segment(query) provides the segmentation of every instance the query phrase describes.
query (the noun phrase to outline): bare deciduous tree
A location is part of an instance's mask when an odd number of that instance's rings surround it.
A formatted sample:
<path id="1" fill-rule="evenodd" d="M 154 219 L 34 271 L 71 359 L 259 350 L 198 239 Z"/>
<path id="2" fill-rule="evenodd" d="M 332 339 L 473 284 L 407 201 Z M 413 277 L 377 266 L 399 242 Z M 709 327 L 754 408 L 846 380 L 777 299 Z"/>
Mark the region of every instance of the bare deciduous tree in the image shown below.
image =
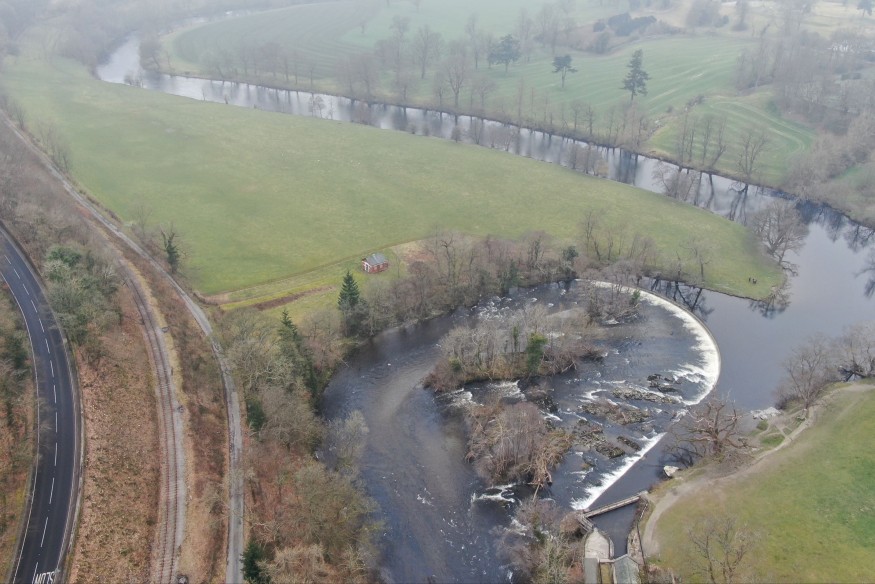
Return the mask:
<path id="1" fill-rule="evenodd" d="M 476 95 L 479 99 L 480 110 L 485 110 L 486 101 L 489 95 L 497 89 L 497 85 L 495 81 L 486 75 L 477 75 L 472 81 L 472 87 L 471 89 L 472 97 Z"/>
<path id="2" fill-rule="evenodd" d="M 689 254 L 692 262 L 694 263 L 698 270 L 697 284 L 701 285 L 705 285 L 705 267 L 713 261 L 714 253 L 714 248 L 708 240 L 700 236 L 691 236 L 683 245 Z"/>
<path id="3" fill-rule="evenodd" d="M 741 140 L 741 149 L 736 164 L 736 168 L 747 183 L 750 183 L 760 170 L 761 156 L 768 143 L 768 139 L 764 130 L 751 127 L 746 131 Z"/>
<path id="4" fill-rule="evenodd" d="M 843 377 L 847 380 L 854 377 L 867 378 L 875 376 L 875 320 L 864 323 L 858 323 L 847 328 L 836 344 L 836 348 L 840 371 Z"/>
<path id="5" fill-rule="evenodd" d="M 692 408 L 669 430 L 674 440 L 672 450 L 684 463 L 691 464 L 700 459 L 720 459 L 730 452 L 742 450 L 746 448 L 740 428 L 741 415 L 734 405 L 720 397 L 711 397 Z"/>
<path id="6" fill-rule="evenodd" d="M 725 152 L 727 146 L 725 139 L 726 117 L 723 116 L 718 119 L 713 115 L 707 115 L 702 119 L 700 132 L 701 138 L 701 150 L 700 165 L 708 169 L 713 169 Z"/>
<path id="7" fill-rule="evenodd" d="M 673 164 L 665 163 L 660 161 L 655 166 L 652 175 L 655 180 L 662 184 L 664 193 L 673 198 L 686 202 L 691 200 L 698 191 L 700 183 L 701 173 L 684 169 Z"/>
<path id="8" fill-rule="evenodd" d="M 827 338 L 822 335 L 816 335 L 811 337 L 804 343 L 793 350 L 791 354 L 784 362 L 784 368 L 787 373 L 778 390 L 779 399 L 783 402 L 798 401 L 807 411 L 825 392 L 830 383 L 838 380 L 838 368 L 834 348 Z"/>
<path id="9" fill-rule="evenodd" d="M 463 87 L 468 81 L 470 74 L 470 65 L 467 58 L 464 54 L 459 52 L 452 55 L 443 63 L 443 68 L 444 77 L 454 97 L 454 107 L 458 109 L 460 93 Z"/>
<path id="10" fill-rule="evenodd" d="M 326 446 L 335 458 L 335 467 L 339 472 L 353 475 L 357 473 L 358 462 L 365 446 L 365 439 L 369 431 L 363 415 L 357 409 L 344 419 L 331 421 L 327 426 Z"/>
<path id="11" fill-rule="evenodd" d="M 432 30 L 427 24 L 419 28 L 414 36 L 412 43 L 413 53 L 413 60 L 419 66 L 421 79 L 425 79 L 426 72 L 430 64 L 439 59 L 442 50 L 443 40 L 440 34 Z"/>
<path id="12" fill-rule="evenodd" d="M 750 220 L 750 227 L 763 243 L 768 254 L 783 264 L 786 253 L 790 251 L 798 251 L 802 246 L 808 234 L 808 228 L 802 221 L 801 217 L 794 204 L 782 199 L 775 199 L 762 210 L 754 214 Z"/>
<path id="13" fill-rule="evenodd" d="M 698 521 L 686 532 L 697 557 L 696 573 L 711 584 L 730 584 L 741 581 L 750 568 L 750 558 L 760 538 L 758 534 L 739 521 L 736 517 L 725 512 L 721 512 Z"/>

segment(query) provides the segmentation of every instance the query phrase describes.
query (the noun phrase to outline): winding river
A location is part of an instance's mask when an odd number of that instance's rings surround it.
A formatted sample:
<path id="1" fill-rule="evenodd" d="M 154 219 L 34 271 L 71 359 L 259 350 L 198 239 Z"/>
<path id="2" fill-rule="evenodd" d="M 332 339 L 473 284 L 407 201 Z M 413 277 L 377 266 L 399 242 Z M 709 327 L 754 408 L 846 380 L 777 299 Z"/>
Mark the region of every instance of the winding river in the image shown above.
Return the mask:
<path id="1" fill-rule="evenodd" d="M 455 411 L 462 396 L 438 398 L 420 388 L 420 381 L 437 356 L 439 338 L 457 322 L 471 318 L 467 311 L 418 325 L 385 332 L 365 345 L 334 378 L 326 394 L 325 412 L 332 417 L 360 408 L 371 428 L 362 465 L 368 490 L 379 504 L 383 521 L 383 575 L 387 581 L 488 581 L 507 580 L 511 574 L 497 553 L 498 528 L 509 525 L 504 503 L 516 497 L 513 488 L 486 489 L 465 461 L 464 427 Z M 708 326 L 720 350 L 722 368 L 717 389 L 745 409 L 765 408 L 774 402 L 774 390 L 782 374 L 781 364 L 793 346 L 816 332 L 836 336 L 848 324 L 875 317 L 875 232 L 828 208 L 810 204 L 798 205 L 811 230 L 801 250 L 788 258 L 796 266 L 783 303 L 770 306 L 721 294 L 653 283 L 652 289 L 688 306 Z M 293 114 L 367 123 L 382 128 L 450 138 L 456 125 L 466 129 L 465 139 L 552 163 L 563 164 L 573 141 L 523 129 L 511 141 L 503 124 L 464 116 L 455 117 L 413 108 L 363 104 L 346 98 L 145 72 L 139 67 L 137 38 L 131 37 L 96 72 L 102 80 L 114 83 L 134 82 L 144 88 L 190 98 Z M 649 373 L 665 373 L 669 363 L 703 365 L 702 346 L 681 332 L 681 320 L 653 307 L 644 316 L 650 330 L 678 331 L 678 336 L 645 353 L 636 343 L 617 339 L 608 344 L 609 356 L 601 367 L 552 382 L 560 412 L 573 409 L 575 396 L 589 387 L 638 382 Z M 550 494 L 562 504 L 596 504 L 632 495 L 657 481 L 663 462 L 658 425 L 637 428 L 635 438 L 644 447 L 635 464 L 599 461 L 593 474 L 580 473 L 580 457 L 569 456 Z M 704 181 L 692 202 L 731 219 L 740 221 L 779 193 L 754 189 L 738 191 L 729 180 L 716 176 Z M 658 161 L 614 149 L 602 149 L 611 178 L 659 193 L 653 177 Z M 476 318 L 510 306 L 540 303 L 558 310 L 576 301 L 575 286 L 548 286 L 489 301 L 473 311 Z M 596 522 L 613 537 L 617 553 L 623 553 L 632 511 L 620 509 Z M 708 383 L 707 376 L 687 373 L 686 381 L 701 388 Z M 482 388 L 516 394 L 517 386 Z"/>

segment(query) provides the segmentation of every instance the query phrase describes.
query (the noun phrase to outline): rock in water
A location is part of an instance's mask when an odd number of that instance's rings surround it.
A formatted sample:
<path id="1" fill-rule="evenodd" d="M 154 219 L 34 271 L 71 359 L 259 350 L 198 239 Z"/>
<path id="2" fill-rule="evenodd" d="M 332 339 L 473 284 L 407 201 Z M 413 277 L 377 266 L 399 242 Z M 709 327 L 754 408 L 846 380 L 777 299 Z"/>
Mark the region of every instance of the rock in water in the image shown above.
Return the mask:
<path id="1" fill-rule="evenodd" d="M 680 469 L 681 468 L 675 466 L 666 465 L 663 469 L 664 474 L 669 478 L 673 478 L 673 477 Z"/>

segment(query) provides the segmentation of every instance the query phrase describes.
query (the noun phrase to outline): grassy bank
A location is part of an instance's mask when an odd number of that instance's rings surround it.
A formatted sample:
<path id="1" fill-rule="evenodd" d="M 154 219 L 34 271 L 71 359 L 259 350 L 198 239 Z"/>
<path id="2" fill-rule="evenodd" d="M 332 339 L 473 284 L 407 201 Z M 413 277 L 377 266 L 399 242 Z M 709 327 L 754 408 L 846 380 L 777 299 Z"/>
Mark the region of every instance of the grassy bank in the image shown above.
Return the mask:
<path id="1" fill-rule="evenodd" d="M 648 95 L 638 99 L 639 105 L 660 129 L 646 147 L 661 155 L 672 155 L 675 130 L 686 110 L 695 116 L 714 114 L 727 116 L 729 148 L 717 166 L 725 173 L 736 173 L 735 162 L 739 154 L 739 136 L 751 126 L 767 131 L 770 141 L 758 179 L 779 185 L 793 156 L 810 145 L 815 132 L 808 126 L 784 119 L 771 102 L 771 92 L 763 89 L 753 95 L 738 95 L 732 81 L 740 52 L 757 44 L 749 33 L 733 33 L 724 28 L 718 33 L 648 37 L 622 46 L 602 56 L 559 47 L 560 53 L 571 52 L 578 74 L 569 74 L 563 89 L 558 75 L 553 72 L 551 50 L 536 44 L 530 60 L 522 59 L 505 74 L 503 67 L 487 68 L 484 63 L 479 72 L 496 84 L 487 100 L 486 110 L 497 117 L 516 116 L 519 87 L 524 84 L 523 116 L 535 123 L 545 124 L 551 114 L 555 125 L 559 126 L 563 108 L 570 120 L 570 103 L 579 99 L 591 105 L 603 118 L 611 108 L 628 104 L 628 94 L 620 87 L 632 51 L 643 48 L 650 80 Z M 338 64 L 348 57 L 372 50 L 377 41 L 391 37 L 393 17 L 410 19 L 409 36 L 426 23 L 448 40 L 462 37 L 468 17 L 476 12 L 480 28 L 498 37 L 515 30 L 521 2 L 511 2 L 496 9 L 493 0 L 475 6 L 455 0 L 446 4 L 424 2 L 418 11 L 406 2 L 397 2 L 372 14 L 363 32 L 360 26 L 364 8 L 346 3 L 328 3 L 289 8 L 213 23 L 174 33 L 166 43 L 172 70 L 196 72 L 204 77 L 217 75 L 210 65 L 219 52 L 273 41 L 295 56 L 300 68 L 299 86 L 308 87 L 310 66 L 314 72 L 314 87 L 330 92 L 349 93 L 336 79 Z M 595 2 L 578 3 L 577 22 L 586 35 L 595 21 L 628 9 L 624 6 L 602 6 Z M 408 102 L 424 105 L 437 105 L 433 92 L 433 67 L 424 80 L 416 80 L 409 89 Z M 385 74 L 376 93 L 383 100 L 398 100 L 391 75 Z M 294 85 L 294 79 L 250 74 L 248 79 L 274 85 Z M 479 110 L 479 99 L 463 88 L 460 109 Z M 654 12 L 657 18 L 683 21 L 682 5 L 671 12 Z M 688 103 L 703 95 L 702 103 L 688 109 Z M 533 17 L 539 6 L 529 6 L 529 14 Z M 452 105 L 452 97 L 444 101 L 446 107 Z"/>
<path id="2" fill-rule="evenodd" d="M 21 57 L 5 73 L 5 90 L 26 109 L 31 125 L 51 124 L 70 151 L 72 176 L 93 196 L 127 222 L 147 213 L 152 224 L 174 225 L 189 253 L 188 271 L 197 289 L 207 294 L 244 288 L 325 269 L 342 261 L 353 261 L 366 252 L 426 237 L 438 227 L 515 237 L 532 230 L 543 230 L 562 240 L 575 238 L 580 220 L 589 209 L 604 209 L 606 222 L 651 236 L 668 257 L 692 237 L 707 240 L 716 252 L 705 274 L 708 286 L 738 295 L 756 295 L 781 278 L 776 266 L 762 257 L 744 228 L 692 207 L 627 186 L 580 175 L 568 170 L 491 150 L 371 128 L 205 103 L 96 81 L 79 66 L 63 60 L 46 61 Z M 746 281 L 751 275 L 761 282 L 756 289 Z"/>
<path id="3" fill-rule="evenodd" d="M 756 580 L 778 582 L 839 582 L 868 581 L 875 570 L 875 492 L 871 487 L 875 478 L 875 457 L 870 446 L 875 432 L 875 388 L 861 385 L 847 390 L 839 390 L 819 414 L 812 428 L 804 430 L 796 440 L 741 477 L 704 483 L 705 487 L 683 497 L 663 513 L 655 527 L 660 549 L 659 563 L 677 570 L 686 582 L 697 579 L 689 570 L 695 561 L 685 531 L 700 518 L 720 508 L 728 510 L 741 522 L 760 534 L 760 544 L 753 554 Z"/>

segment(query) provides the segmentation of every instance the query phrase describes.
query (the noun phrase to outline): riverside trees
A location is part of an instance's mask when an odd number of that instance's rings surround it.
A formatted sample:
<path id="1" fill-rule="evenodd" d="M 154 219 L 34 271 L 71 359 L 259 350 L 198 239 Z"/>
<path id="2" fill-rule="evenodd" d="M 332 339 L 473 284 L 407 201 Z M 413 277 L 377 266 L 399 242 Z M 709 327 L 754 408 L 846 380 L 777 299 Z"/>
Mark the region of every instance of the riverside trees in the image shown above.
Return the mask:
<path id="1" fill-rule="evenodd" d="M 776 198 L 763 209 L 752 216 L 750 223 L 750 227 L 764 245 L 766 252 L 774 258 L 779 264 L 786 265 L 785 257 L 788 252 L 797 251 L 801 248 L 808 234 L 808 228 L 803 222 L 801 216 L 792 202 Z"/>
<path id="2" fill-rule="evenodd" d="M 734 405 L 722 398 L 712 397 L 690 409 L 672 428 L 671 433 L 673 440 L 671 448 L 674 454 L 683 462 L 690 465 L 699 460 L 721 460 L 729 454 L 742 450 L 746 447 L 740 427 L 741 415 Z"/>
<path id="3" fill-rule="evenodd" d="M 554 374 L 574 367 L 577 360 L 595 353 L 595 348 L 585 336 L 590 324 L 589 316 L 583 311 L 569 313 L 560 318 L 548 315 L 542 306 L 524 308 L 498 318 L 483 319 L 472 327 L 459 326 L 451 330 L 442 340 L 443 358 L 426 380 L 426 384 L 438 391 L 454 389 L 465 383 L 476 380 L 499 379 L 510 380 L 533 376 Z"/>
<path id="4" fill-rule="evenodd" d="M 278 582 L 293 569 L 295 574 L 308 574 L 317 580 L 361 582 L 367 579 L 367 561 L 371 548 L 371 527 L 368 518 L 374 506 L 359 490 L 356 482 L 359 447 L 367 431 L 359 414 L 327 426 L 315 415 L 315 406 L 323 377 L 316 374 L 319 338 L 312 336 L 310 324 L 301 332 L 285 314 L 280 324 L 255 310 L 243 309 L 226 315 L 219 324 L 219 333 L 236 378 L 240 380 L 247 409 L 248 422 L 254 436 L 250 449 L 250 486 L 253 494 L 252 517 L 252 555 L 259 555 L 246 565 L 254 572 Z M 313 453 L 327 435 L 326 444 L 334 459 L 330 467 L 312 459 Z"/>
<path id="5" fill-rule="evenodd" d="M 807 410 L 825 395 L 832 383 L 843 380 L 847 381 L 853 378 L 872 378 L 875 373 L 875 320 L 851 325 L 838 338 L 830 339 L 822 335 L 814 335 L 795 348 L 784 362 L 785 375 L 778 389 L 778 404 L 783 407 L 797 403 Z"/>

